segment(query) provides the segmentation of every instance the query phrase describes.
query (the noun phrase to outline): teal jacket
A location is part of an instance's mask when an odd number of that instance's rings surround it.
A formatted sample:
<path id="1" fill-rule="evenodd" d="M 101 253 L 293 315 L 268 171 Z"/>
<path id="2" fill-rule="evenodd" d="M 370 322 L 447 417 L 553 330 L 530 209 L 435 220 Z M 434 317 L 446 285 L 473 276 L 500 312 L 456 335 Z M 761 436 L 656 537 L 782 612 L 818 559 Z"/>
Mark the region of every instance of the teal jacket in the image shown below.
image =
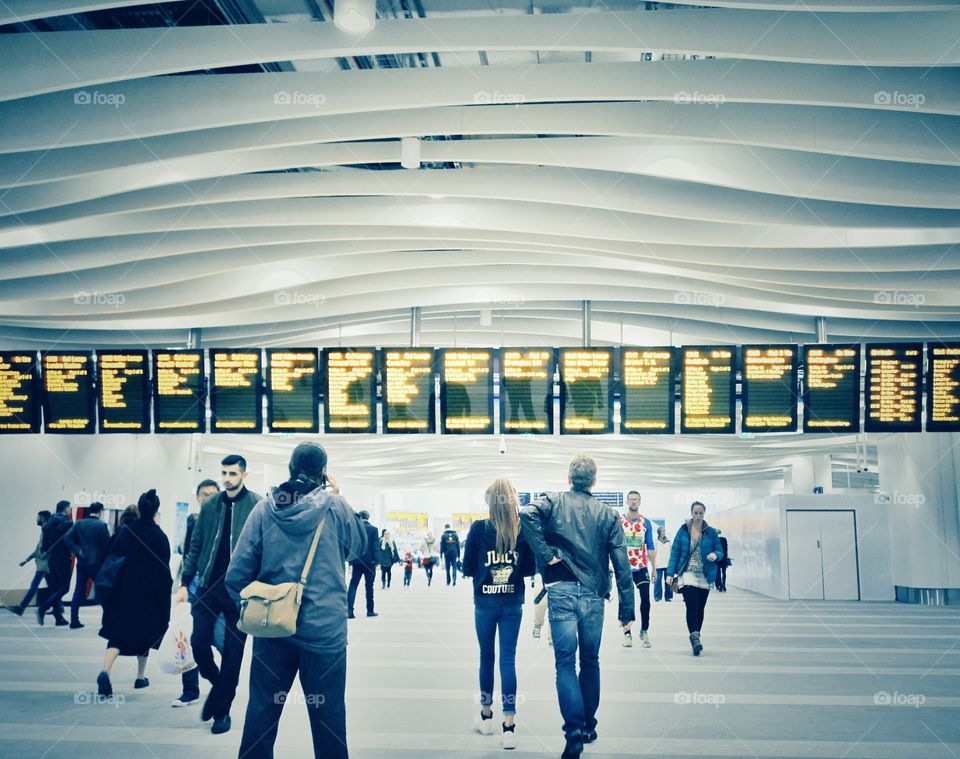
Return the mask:
<path id="1" fill-rule="evenodd" d="M 724 558 L 718 532 L 704 521 L 702 527 L 700 548 L 703 561 L 705 579 L 712 585 L 716 581 L 717 571 L 717 563 Z M 681 575 L 686 568 L 689 561 L 691 550 L 691 536 L 689 530 L 690 519 L 678 531 L 672 545 L 667 572 L 667 577 Z M 716 553 L 716 561 L 709 561 L 706 556 L 711 553 Z"/>
<path id="2" fill-rule="evenodd" d="M 221 537 L 224 519 L 224 506 L 221 493 L 210 496 L 203 504 L 192 533 L 188 550 L 183 560 L 181 584 L 188 588 L 194 577 L 199 575 L 199 588 L 207 587 Z M 236 547 L 245 523 L 256 504 L 261 500 L 261 496 L 247 489 L 244 494 L 234 503 L 231 513 L 231 554 Z"/>

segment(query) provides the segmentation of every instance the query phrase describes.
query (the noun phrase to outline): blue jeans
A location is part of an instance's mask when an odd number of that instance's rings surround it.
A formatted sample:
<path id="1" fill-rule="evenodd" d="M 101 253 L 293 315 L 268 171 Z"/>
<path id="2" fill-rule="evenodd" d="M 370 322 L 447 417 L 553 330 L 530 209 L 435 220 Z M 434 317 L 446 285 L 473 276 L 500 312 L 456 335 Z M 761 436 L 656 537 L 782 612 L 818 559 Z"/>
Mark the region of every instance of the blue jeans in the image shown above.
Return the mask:
<path id="1" fill-rule="evenodd" d="M 494 643 L 498 628 L 500 643 L 500 676 L 502 712 L 506 715 L 516 714 L 516 693 L 517 687 L 516 664 L 516 650 L 522 616 L 522 605 L 511 599 L 490 598 L 479 599 L 475 608 L 475 626 L 480 649 L 480 663 L 479 678 L 481 702 L 482 707 L 492 707 L 493 697 L 495 654 Z"/>
<path id="2" fill-rule="evenodd" d="M 51 585 L 51 580 L 46 571 L 40 570 L 36 570 L 28 590 L 19 603 L 18 606 L 22 608 L 29 606 L 34 597 L 37 593 L 42 580 L 46 580 L 48 589 Z"/>
<path id="3" fill-rule="evenodd" d="M 89 581 L 95 578 L 96 571 L 96 567 L 89 567 L 78 562 L 76 566 L 76 576 L 75 587 L 71 602 L 71 621 L 74 623 L 79 623 L 79 609 L 84 600 L 86 600 L 87 586 Z"/>
<path id="4" fill-rule="evenodd" d="M 604 615 L 604 601 L 593 591 L 577 582 L 566 581 L 553 584 L 548 588 L 548 610 L 556 662 L 556 683 L 560 710 L 564 720 L 563 729 L 567 739 L 595 729 L 597 722 L 595 716 L 600 700 L 600 682 L 599 655 Z M 581 671 L 577 674 L 577 649 Z"/>
<path id="5" fill-rule="evenodd" d="M 279 721 L 295 677 L 299 675 L 310 722 L 315 757 L 326 759 L 348 759 L 344 695 L 346 676 L 346 649 L 336 654 L 322 654 L 300 647 L 286 639 L 254 638 L 250 676 L 249 699 L 239 754 L 244 759 L 273 759 Z"/>
<path id="6" fill-rule="evenodd" d="M 654 597 L 656 601 L 660 601 L 664 599 L 671 602 L 673 594 L 669 582 L 666 576 L 666 568 L 658 568 L 656 580 L 654 587 Z"/>

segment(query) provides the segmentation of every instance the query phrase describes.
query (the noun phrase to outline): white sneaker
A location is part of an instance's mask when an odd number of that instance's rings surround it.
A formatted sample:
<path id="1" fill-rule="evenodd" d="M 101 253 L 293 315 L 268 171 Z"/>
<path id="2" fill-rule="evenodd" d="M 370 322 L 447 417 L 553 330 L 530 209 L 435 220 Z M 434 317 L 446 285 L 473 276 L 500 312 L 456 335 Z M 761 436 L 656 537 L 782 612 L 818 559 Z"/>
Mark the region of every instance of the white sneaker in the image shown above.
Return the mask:
<path id="1" fill-rule="evenodd" d="M 513 729 L 509 730 L 508 731 L 504 725 L 502 732 L 501 741 L 502 748 L 505 750 L 514 750 L 517 746 L 517 740 L 515 732 L 516 728 L 514 724 Z"/>
<path id="2" fill-rule="evenodd" d="M 622 645 L 626 648 L 631 648 L 633 645 L 633 640 L 632 635 L 629 631 L 624 633 L 624 637 Z"/>
<path id="3" fill-rule="evenodd" d="M 648 631 L 642 630 L 640 634 L 641 641 L 644 648 L 651 648 L 652 644 L 649 637 Z"/>
<path id="4" fill-rule="evenodd" d="M 474 724 L 475 731 L 482 735 L 493 735 L 495 726 L 492 715 L 487 719 L 483 718 L 482 713 L 478 713 L 475 717 Z"/>

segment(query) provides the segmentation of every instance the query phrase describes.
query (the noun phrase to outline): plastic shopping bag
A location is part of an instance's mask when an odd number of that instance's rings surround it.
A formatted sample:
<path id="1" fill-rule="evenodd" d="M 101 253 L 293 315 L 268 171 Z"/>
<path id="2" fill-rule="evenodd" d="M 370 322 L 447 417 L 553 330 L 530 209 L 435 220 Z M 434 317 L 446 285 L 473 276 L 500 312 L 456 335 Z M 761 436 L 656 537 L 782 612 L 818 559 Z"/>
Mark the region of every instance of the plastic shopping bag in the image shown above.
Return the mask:
<path id="1" fill-rule="evenodd" d="M 197 666 L 195 662 L 190 644 L 190 639 L 192 632 L 192 625 L 191 606 L 187 603 L 175 604 L 171 614 L 170 624 L 167 632 L 162 639 L 156 660 L 157 668 L 165 674 L 178 675 L 193 669 Z"/>

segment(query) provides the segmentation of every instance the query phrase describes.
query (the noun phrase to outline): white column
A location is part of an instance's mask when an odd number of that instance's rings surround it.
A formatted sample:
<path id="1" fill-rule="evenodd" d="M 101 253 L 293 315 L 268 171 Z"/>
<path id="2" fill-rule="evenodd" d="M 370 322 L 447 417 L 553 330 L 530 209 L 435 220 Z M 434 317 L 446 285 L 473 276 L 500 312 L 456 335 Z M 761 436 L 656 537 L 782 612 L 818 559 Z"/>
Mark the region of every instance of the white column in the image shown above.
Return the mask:
<path id="1" fill-rule="evenodd" d="M 814 455 L 791 457 L 784 462 L 784 482 L 785 492 L 797 495 L 813 495 L 815 488 L 822 488 L 822 493 L 827 494 L 832 492 L 832 468 L 829 454 L 818 454 Z"/>

